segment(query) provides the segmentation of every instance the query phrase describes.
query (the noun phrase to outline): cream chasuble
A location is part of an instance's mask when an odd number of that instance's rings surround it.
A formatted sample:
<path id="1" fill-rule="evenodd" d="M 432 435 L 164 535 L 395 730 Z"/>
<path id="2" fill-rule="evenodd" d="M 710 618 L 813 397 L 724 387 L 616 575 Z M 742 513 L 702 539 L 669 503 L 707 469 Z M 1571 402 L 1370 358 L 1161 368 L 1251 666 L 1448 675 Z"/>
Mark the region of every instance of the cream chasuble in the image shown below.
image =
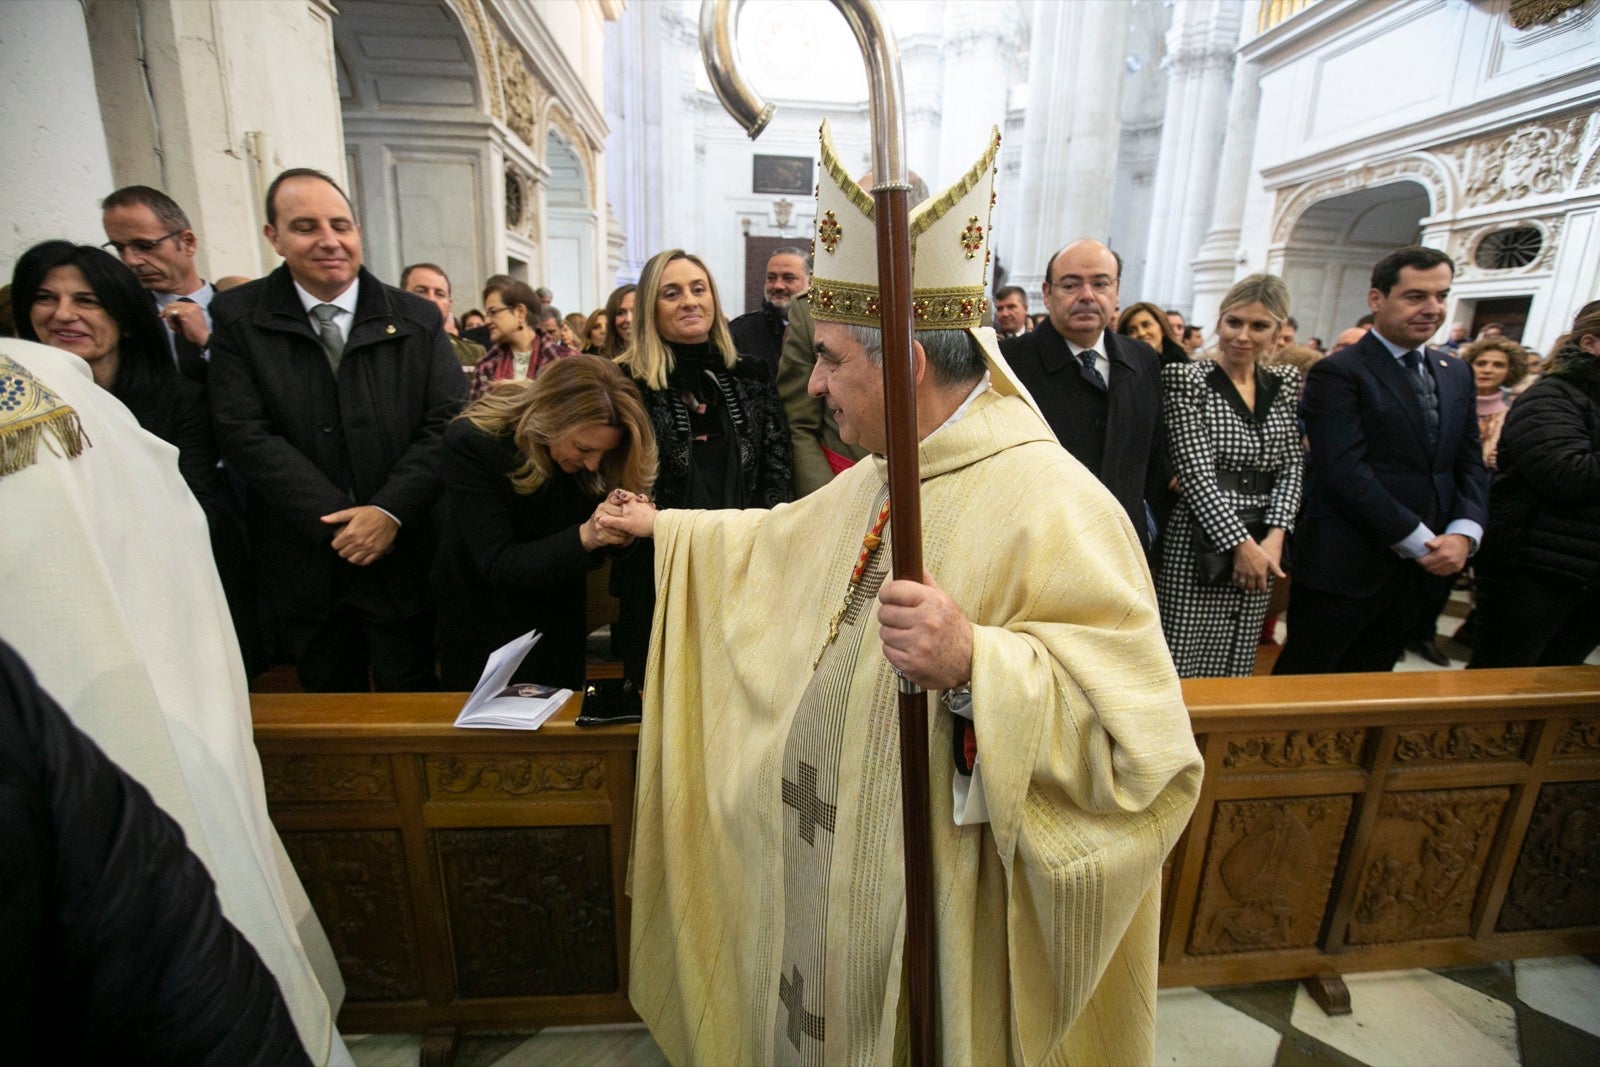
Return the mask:
<path id="1" fill-rule="evenodd" d="M 205 517 L 178 471 L 176 448 L 144 431 L 122 403 L 93 383 L 86 363 L 70 353 L 23 341 L 0 340 L 0 363 L 11 357 L 80 417 L 86 447 L 73 459 L 54 444 L 40 441 L 26 464 L 0 478 L 0 631 L 27 661 L 41 685 L 97 745 L 145 788 L 183 830 L 186 842 L 210 872 L 224 916 L 249 940 L 276 979 L 306 1052 L 315 1065 L 353 1063 L 333 1023 L 345 990 L 328 942 L 267 814 L 263 781 L 254 742 L 243 665 L 211 552 Z"/>
<path id="2" fill-rule="evenodd" d="M 885 490 L 884 461 L 868 458 L 804 500 L 768 511 L 662 512 L 656 523 L 657 607 L 646 686 L 629 891 L 633 900 L 630 999 L 674 1063 L 889 1064 L 903 1055 L 901 975 L 904 911 L 895 679 L 880 651 L 875 601 L 870 594 L 829 643 L 829 629 Z M 930 694 L 931 829 L 934 846 L 939 1042 L 944 1063 L 1148 1063 L 1153 1041 L 1159 866 L 1187 820 L 1199 789 L 1200 765 L 1138 541 L 1116 501 L 1063 449 L 1024 399 L 989 392 L 921 445 L 925 564 L 975 626 L 971 696 L 990 822 L 958 827 L 952 817 L 951 717 Z M 875 559 L 862 585 L 879 580 L 888 560 Z"/>

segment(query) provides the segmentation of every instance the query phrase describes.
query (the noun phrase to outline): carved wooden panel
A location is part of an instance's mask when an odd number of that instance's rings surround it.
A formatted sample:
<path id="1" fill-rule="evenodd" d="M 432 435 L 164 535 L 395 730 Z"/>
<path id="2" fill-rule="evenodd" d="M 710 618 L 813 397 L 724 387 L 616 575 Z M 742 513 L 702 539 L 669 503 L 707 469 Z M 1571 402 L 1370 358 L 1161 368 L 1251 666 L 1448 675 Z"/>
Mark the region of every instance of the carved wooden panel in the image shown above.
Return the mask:
<path id="1" fill-rule="evenodd" d="M 421 995 L 420 967 L 399 831 L 282 831 L 281 838 L 328 937 L 345 980 L 349 1001 L 411 999 Z"/>
<path id="2" fill-rule="evenodd" d="M 1396 763 L 1505 759 L 1521 758 L 1530 731 L 1529 722 L 1510 722 L 1443 725 L 1421 729 L 1399 731 L 1393 756 Z"/>
<path id="3" fill-rule="evenodd" d="M 1511 792 L 1505 787 L 1490 788 L 1389 793 L 1383 798 L 1372 834 L 1372 845 L 1360 878 L 1346 938 L 1349 943 L 1390 942 L 1469 935 L 1470 917 L 1487 854 Z"/>
<path id="4" fill-rule="evenodd" d="M 1223 801 L 1216 805 L 1206 863 L 1188 949 L 1193 954 L 1274 950 L 1314 946 L 1319 933 L 1352 804 L 1350 795 L 1303 798 Z"/>
<path id="5" fill-rule="evenodd" d="M 608 826 L 438 830 L 430 834 L 440 863 L 460 995 L 470 997 L 547 995 L 613 991 L 618 987 Z"/>
<path id="6" fill-rule="evenodd" d="M 600 792 L 605 788 L 605 769 L 602 755 L 593 753 L 502 756 L 437 754 L 426 757 L 426 768 L 429 796 L 435 799 L 454 799 L 501 800 L 550 792 Z"/>
<path id="7" fill-rule="evenodd" d="M 1557 745 L 1555 751 L 1556 756 L 1589 756 L 1600 755 L 1600 719 L 1577 719 L 1570 722 Z"/>
<path id="8" fill-rule="evenodd" d="M 392 801 L 394 797 L 394 781 L 391 761 L 387 755 L 362 753 L 303 755 L 265 754 L 260 758 L 268 803 L 310 803 L 352 801 Z"/>
<path id="9" fill-rule="evenodd" d="M 1506 931 L 1600 925 L 1600 782 L 1546 784 L 1541 788 L 1497 927 Z"/>
<path id="10" fill-rule="evenodd" d="M 1234 772 L 1267 769 L 1298 769 L 1304 767 L 1344 768 L 1358 765 L 1364 732 L 1361 728 L 1323 731 L 1289 731 L 1228 740 L 1226 753 L 1222 762 L 1224 768 Z"/>

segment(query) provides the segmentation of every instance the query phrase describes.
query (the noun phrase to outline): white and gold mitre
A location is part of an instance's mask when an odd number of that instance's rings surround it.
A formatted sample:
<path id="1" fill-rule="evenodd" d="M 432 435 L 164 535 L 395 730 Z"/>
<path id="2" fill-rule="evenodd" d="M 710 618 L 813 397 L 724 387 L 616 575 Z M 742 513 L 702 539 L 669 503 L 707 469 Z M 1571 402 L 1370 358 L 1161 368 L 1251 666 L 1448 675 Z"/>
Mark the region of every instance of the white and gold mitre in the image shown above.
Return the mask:
<path id="1" fill-rule="evenodd" d="M 977 328 L 985 312 L 994 175 L 1001 135 L 994 129 L 987 151 L 955 184 L 910 210 L 914 330 Z M 820 129 L 822 172 L 819 182 L 810 306 L 815 320 L 880 327 L 878 261 L 873 199 L 847 172 L 838 158 L 825 119 Z"/>

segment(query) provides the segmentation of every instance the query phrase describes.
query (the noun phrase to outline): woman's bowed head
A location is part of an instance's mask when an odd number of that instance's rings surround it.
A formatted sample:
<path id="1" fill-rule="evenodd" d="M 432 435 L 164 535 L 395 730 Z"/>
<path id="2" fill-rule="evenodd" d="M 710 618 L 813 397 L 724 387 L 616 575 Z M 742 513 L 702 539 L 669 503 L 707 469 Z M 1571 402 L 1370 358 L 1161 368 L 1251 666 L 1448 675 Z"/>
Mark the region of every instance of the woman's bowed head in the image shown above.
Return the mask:
<path id="1" fill-rule="evenodd" d="M 607 499 L 596 512 L 596 521 L 601 529 L 624 535 L 630 540 L 636 537 L 652 537 L 658 511 L 648 496 L 619 488 L 612 491 Z"/>

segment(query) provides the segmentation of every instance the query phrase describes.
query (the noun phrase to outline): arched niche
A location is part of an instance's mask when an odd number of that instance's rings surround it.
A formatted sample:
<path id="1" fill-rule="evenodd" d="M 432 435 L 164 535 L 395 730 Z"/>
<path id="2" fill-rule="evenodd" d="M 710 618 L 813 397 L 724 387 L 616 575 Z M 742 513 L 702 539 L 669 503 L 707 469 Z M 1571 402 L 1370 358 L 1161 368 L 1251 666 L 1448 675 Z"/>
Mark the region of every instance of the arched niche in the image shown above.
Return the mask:
<path id="1" fill-rule="evenodd" d="M 581 311 L 586 313 L 598 306 L 602 296 L 594 267 L 598 260 L 598 217 L 593 204 L 591 176 L 583 158 L 562 129 L 552 122 L 547 130 L 544 147 L 547 173 L 544 186 L 546 283 L 554 292 L 557 304 L 563 312 Z"/>
<path id="2" fill-rule="evenodd" d="M 363 226 L 365 262 L 383 281 L 397 285 L 403 265 L 425 261 L 440 264 L 449 275 L 460 307 L 470 306 L 496 249 L 494 209 L 499 168 L 490 155 L 489 92 L 482 61 L 457 8 L 448 0 L 340 0 L 333 28 L 351 193 Z"/>
<path id="3" fill-rule="evenodd" d="M 1367 297 L 1373 265 L 1396 247 L 1421 242 L 1424 220 L 1434 213 L 1429 189 L 1416 180 L 1401 179 L 1330 195 L 1304 204 L 1275 255 L 1272 268 L 1284 278 L 1291 295 L 1291 312 L 1297 320 L 1301 337 L 1320 336 L 1328 343 L 1367 312 Z"/>

